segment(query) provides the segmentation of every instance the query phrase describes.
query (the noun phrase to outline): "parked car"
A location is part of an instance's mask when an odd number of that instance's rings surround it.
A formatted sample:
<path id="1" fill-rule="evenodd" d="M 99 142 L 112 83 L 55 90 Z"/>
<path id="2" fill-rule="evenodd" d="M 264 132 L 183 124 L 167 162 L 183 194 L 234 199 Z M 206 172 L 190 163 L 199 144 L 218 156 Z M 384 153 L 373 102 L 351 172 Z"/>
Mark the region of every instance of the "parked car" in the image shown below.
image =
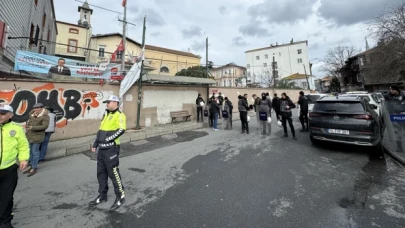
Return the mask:
<path id="1" fill-rule="evenodd" d="M 362 99 L 358 97 L 344 96 L 339 96 L 337 97 L 323 97 L 316 101 L 313 110 L 309 115 L 309 122 L 310 138 L 313 144 L 315 145 L 321 141 L 325 141 L 348 144 L 380 148 L 381 138 L 381 131 L 380 118 L 375 111 L 377 107 L 373 104 L 370 104 L 366 99 Z"/>
<path id="2" fill-rule="evenodd" d="M 377 97 L 370 93 L 364 92 L 351 92 L 344 94 L 343 94 L 339 96 L 344 96 L 359 97 L 367 100 L 369 103 L 374 105 L 377 106 L 377 109 L 375 110 L 378 115 L 381 116 L 381 100 L 377 98 Z"/>
<path id="3" fill-rule="evenodd" d="M 373 97 L 374 95 L 375 100 L 379 101 L 379 103 L 380 103 L 385 100 L 385 98 L 383 94 L 379 92 L 375 92 L 371 93 L 372 95 Z"/>

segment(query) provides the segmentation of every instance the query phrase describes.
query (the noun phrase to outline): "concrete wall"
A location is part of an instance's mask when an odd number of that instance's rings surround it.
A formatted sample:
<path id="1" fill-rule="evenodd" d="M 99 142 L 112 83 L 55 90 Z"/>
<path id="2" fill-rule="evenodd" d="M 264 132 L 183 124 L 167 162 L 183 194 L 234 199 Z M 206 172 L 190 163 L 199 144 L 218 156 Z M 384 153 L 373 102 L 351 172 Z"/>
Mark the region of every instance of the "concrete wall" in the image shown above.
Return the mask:
<path id="1" fill-rule="evenodd" d="M 66 139 L 80 137 L 95 134 L 99 127 L 100 121 L 105 110 L 105 106 L 102 102 L 111 94 L 118 94 L 119 90 L 119 85 L 101 85 L 96 83 L 72 82 L 53 82 L 20 80 L 16 81 L 0 81 L 0 102 L 7 102 L 14 108 L 15 112 L 13 120 L 24 125 L 28 119 L 28 115 L 35 103 L 39 102 L 54 109 L 57 115 L 57 128 L 56 133 L 52 135 L 52 140 Z M 144 85 L 142 92 L 143 96 L 140 123 L 141 126 L 149 126 L 171 123 L 170 112 L 173 111 L 188 110 L 192 116 L 192 120 L 196 118 L 196 109 L 195 103 L 198 93 L 202 94 L 206 101 L 207 88 L 203 87 L 174 86 L 162 85 Z M 138 86 L 133 86 L 124 97 L 123 110 L 127 117 L 127 128 L 134 128 L 136 124 L 138 92 Z"/>
<path id="2" fill-rule="evenodd" d="M 66 139 L 94 135 L 99 127 L 100 121 L 105 110 L 105 106 L 102 102 L 111 94 L 118 94 L 119 90 L 119 85 L 101 85 L 97 83 L 83 82 L 60 82 L 44 81 L 10 80 L 8 81 L 0 81 L 0 102 L 7 102 L 14 108 L 15 114 L 13 120 L 24 125 L 28 119 L 28 115 L 35 103 L 39 102 L 54 109 L 57 115 L 57 128 L 56 133 L 52 135 L 52 140 Z M 192 115 L 192 119 L 196 119 L 196 106 L 195 101 L 199 92 L 205 101 L 207 101 L 207 93 L 220 92 L 229 97 L 232 102 L 237 105 L 237 95 L 249 94 L 249 103 L 252 103 L 251 95 L 255 93 L 259 95 L 263 92 L 270 92 L 272 95 L 272 90 L 267 89 L 247 88 L 210 88 L 199 86 L 155 85 L 147 84 L 142 87 L 142 102 L 140 120 L 140 126 L 144 127 L 171 123 L 170 112 L 174 111 L 186 110 Z M 127 117 L 127 128 L 133 128 L 136 126 L 137 114 L 138 86 L 133 86 L 124 97 L 123 110 Z M 297 101 L 299 90 L 276 90 L 277 93 L 287 92 L 293 101 Z"/>

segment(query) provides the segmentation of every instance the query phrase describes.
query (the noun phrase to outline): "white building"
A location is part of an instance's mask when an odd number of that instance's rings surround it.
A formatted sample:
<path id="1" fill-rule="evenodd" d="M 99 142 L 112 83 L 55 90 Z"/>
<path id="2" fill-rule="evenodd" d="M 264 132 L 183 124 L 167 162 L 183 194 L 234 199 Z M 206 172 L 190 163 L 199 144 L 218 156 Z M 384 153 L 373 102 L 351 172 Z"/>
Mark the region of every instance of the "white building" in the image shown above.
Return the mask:
<path id="1" fill-rule="evenodd" d="M 271 45 L 267 47 L 245 51 L 248 83 L 255 84 L 268 84 L 268 81 L 272 81 L 272 66 L 273 56 L 276 63 L 275 65 L 276 75 L 276 80 L 279 80 L 294 74 L 306 74 L 310 75 L 310 69 L 308 53 L 308 41 L 303 41 L 295 42 L 291 41 L 290 43 Z M 314 82 L 310 82 L 310 84 L 314 84 Z M 313 81 L 313 77 L 310 77 Z"/>

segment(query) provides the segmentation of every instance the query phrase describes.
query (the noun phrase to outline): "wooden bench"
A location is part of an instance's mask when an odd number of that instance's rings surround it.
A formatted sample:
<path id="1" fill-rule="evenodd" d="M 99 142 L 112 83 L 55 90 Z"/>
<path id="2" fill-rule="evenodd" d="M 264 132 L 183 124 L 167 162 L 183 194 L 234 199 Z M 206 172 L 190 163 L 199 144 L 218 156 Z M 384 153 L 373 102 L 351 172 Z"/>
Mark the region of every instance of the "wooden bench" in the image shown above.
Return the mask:
<path id="1" fill-rule="evenodd" d="M 189 119 L 191 120 L 190 116 L 191 118 L 191 116 L 186 109 L 185 111 L 181 110 L 183 111 L 176 111 L 170 112 L 170 115 L 172 119 L 172 123 L 176 118 L 182 117 L 184 121 L 184 117 L 186 117 L 185 121 L 187 121 Z"/>

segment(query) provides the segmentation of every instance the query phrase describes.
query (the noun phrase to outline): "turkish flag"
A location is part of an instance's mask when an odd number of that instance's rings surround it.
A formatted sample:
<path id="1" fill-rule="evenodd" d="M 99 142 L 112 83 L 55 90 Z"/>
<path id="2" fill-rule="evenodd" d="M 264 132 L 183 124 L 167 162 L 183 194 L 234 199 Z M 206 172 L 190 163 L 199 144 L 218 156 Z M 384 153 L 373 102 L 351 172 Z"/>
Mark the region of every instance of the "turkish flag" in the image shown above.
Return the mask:
<path id="1" fill-rule="evenodd" d="M 126 7 L 127 0 L 123 0 L 122 5 L 124 7 Z"/>
<path id="2" fill-rule="evenodd" d="M 112 55 L 111 57 L 111 61 L 116 61 L 116 56 L 119 51 L 122 51 L 120 52 L 124 51 L 123 41 L 122 39 L 116 50 Z"/>

